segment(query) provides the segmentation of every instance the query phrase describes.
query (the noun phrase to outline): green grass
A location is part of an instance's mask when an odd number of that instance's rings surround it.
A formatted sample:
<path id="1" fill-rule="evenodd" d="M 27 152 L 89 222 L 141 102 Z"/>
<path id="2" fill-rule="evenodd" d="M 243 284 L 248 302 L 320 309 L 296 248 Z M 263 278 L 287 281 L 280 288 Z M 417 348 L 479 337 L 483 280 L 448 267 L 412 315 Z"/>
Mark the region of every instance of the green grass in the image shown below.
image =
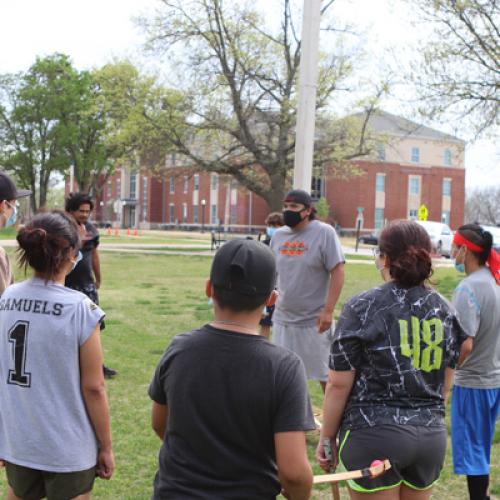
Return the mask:
<path id="1" fill-rule="evenodd" d="M 108 482 L 97 480 L 93 498 L 111 500 L 145 500 L 150 498 L 160 442 L 154 435 L 150 427 L 150 401 L 147 395 L 147 389 L 155 367 L 167 345 L 175 334 L 192 329 L 211 319 L 212 315 L 204 293 L 205 281 L 208 275 L 211 259 L 205 257 L 102 253 L 103 287 L 101 291 L 101 304 L 107 315 L 103 341 L 106 365 L 119 370 L 119 376 L 107 383 L 110 400 L 114 443 L 117 465 L 115 476 Z M 374 266 L 346 264 L 346 281 L 340 301 L 340 306 L 352 295 L 381 282 Z M 466 499 L 464 478 L 452 475 L 449 449 L 442 478 L 436 487 L 435 499 Z M 439 269 L 434 278 L 439 288 L 448 298 L 459 279 L 453 269 Z M 496 434 L 492 457 L 492 493 L 500 494 L 500 427 Z M 309 383 L 314 405 L 322 407 L 322 394 L 317 383 Z M 311 433 L 308 437 L 310 459 L 313 465 L 317 434 Z M 331 498 L 328 487 L 315 489 L 313 499 Z M 4 473 L 0 473 L 0 492 L 5 489 Z M 314 464 L 315 473 L 321 472 Z M 345 487 L 341 495 L 346 498 Z M 23 278 L 18 271 L 18 279 Z"/>
<path id="2" fill-rule="evenodd" d="M 16 238 L 17 233 L 17 229 L 18 228 L 10 226 L 12 227 L 2 228 L 0 231 L 0 240 L 11 240 Z"/>

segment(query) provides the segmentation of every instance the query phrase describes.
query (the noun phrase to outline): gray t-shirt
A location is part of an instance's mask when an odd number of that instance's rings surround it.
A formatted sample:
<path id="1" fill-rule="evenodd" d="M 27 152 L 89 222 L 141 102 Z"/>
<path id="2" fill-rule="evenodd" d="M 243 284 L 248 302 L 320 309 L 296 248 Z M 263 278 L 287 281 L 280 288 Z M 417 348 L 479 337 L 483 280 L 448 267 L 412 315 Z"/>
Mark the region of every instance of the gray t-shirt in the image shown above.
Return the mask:
<path id="1" fill-rule="evenodd" d="M 473 349 L 471 353 L 456 371 L 455 380 L 455 385 L 463 387 L 484 388 L 500 388 L 500 286 L 496 284 L 495 280 L 488 268 L 483 267 L 465 278 L 454 291 L 453 298 L 453 303 L 457 311 L 460 322 L 468 336 L 473 337 Z"/>
<path id="2" fill-rule="evenodd" d="M 339 240 L 333 227 L 317 220 L 313 220 L 304 229 L 297 231 L 285 226 L 276 231 L 271 240 L 271 248 L 275 254 L 277 261 L 278 283 L 279 296 L 272 321 L 279 324 L 314 325 L 326 300 L 330 279 L 330 272 L 336 265 L 345 261 Z"/>
<path id="3" fill-rule="evenodd" d="M 87 413 L 80 386 L 79 349 L 86 341 L 104 315 L 103 311 L 83 294 L 55 283 L 34 278 L 7 288 L 0 300 L 0 457 L 12 463 L 36 469 L 55 472 L 71 472 L 85 470 L 95 466 L 97 457 L 97 440 Z"/>

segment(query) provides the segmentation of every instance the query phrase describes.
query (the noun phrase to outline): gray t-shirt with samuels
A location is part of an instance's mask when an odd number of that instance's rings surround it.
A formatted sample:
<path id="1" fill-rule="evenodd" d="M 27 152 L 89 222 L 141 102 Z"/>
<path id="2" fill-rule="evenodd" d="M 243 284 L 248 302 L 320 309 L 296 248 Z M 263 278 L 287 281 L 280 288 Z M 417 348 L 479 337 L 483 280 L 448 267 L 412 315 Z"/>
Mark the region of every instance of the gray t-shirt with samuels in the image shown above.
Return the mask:
<path id="1" fill-rule="evenodd" d="M 97 453 L 97 440 L 81 393 L 79 355 L 80 348 L 89 338 L 104 315 L 103 311 L 82 293 L 67 288 L 62 285 L 34 278 L 8 287 L 2 295 L 0 304 L 0 457 L 14 464 L 40 470 L 55 472 L 74 472 L 88 469 L 96 465 Z"/>
<path id="2" fill-rule="evenodd" d="M 468 336 L 473 337 L 473 349 L 471 353 L 456 371 L 455 378 L 455 385 L 463 387 L 480 388 L 500 388 L 500 288 L 488 268 L 482 267 L 465 278 L 454 291 L 453 302 L 458 314 L 459 320 Z"/>
<path id="3" fill-rule="evenodd" d="M 271 240 L 271 247 L 277 259 L 278 285 L 279 295 L 272 321 L 279 324 L 314 325 L 325 303 L 330 280 L 330 272 L 336 265 L 345 261 L 340 242 L 333 227 L 317 220 L 312 220 L 304 229 L 297 231 L 285 226 L 276 231 Z"/>

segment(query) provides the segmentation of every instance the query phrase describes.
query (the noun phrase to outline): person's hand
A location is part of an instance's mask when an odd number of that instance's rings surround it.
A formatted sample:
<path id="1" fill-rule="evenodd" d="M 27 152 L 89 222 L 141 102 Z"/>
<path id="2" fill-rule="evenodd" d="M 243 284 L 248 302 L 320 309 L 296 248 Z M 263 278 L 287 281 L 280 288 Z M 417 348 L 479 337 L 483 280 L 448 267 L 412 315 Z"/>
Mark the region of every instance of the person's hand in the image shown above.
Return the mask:
<path id="1" fill-rule="evenodd" d="M 335 438 L 320 438 L 319 442 L 316 449 L 316 458 L 318 463 L 323 470 L 328 473 L 335 471 L 338 464 L 338 452 Z M 325 439 L 329 439 L 331 450 L 332 455 L 331 460 L 328 459 L 325 452 L 324 442 L 322 441 Z"/>
<path id="2" fill-rule="evenodd" d="M 101 281 L 99 280 L 95 280 L 95 283 L 96 289 L 99 289 L 101 285 Z"/>
<path id="3" fill-rule="evenodd" d="M 5 461 L 2 459 L 0 459 L 0 468 L 5 467 Z"/>
<path id="4" fill-rule="evenodd" d="M 115 462 L 114 455 L 111 449 L 100 449 L 99 452 L 96 470 L 97 476 L 102 479 L 109 480 L 114 472 L 115 466 Z"/>
<path id="5" fill-rule="evenodd" d="M 333 311 L 327 311 L 324 309 L 322 309 L 319 316 L 317 320 L 317 324 L 319 333 L 322 333 L 329 330 L 331 328 L 333 319 Z"/>

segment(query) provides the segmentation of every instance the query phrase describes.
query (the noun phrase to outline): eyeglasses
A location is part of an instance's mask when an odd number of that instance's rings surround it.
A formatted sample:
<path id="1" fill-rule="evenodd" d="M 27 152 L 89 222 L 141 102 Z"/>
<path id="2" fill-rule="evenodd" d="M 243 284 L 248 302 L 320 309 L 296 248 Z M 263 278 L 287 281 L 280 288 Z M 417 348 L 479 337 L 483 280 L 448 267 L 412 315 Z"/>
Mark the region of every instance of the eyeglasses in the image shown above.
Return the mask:
<path id="1" fill-rule="evenodd" d="M 372 249 L 373 255 L 375 258 L 385 255 L 380 250 L 380 248 L 376 247 L 375 247 Z"/>

